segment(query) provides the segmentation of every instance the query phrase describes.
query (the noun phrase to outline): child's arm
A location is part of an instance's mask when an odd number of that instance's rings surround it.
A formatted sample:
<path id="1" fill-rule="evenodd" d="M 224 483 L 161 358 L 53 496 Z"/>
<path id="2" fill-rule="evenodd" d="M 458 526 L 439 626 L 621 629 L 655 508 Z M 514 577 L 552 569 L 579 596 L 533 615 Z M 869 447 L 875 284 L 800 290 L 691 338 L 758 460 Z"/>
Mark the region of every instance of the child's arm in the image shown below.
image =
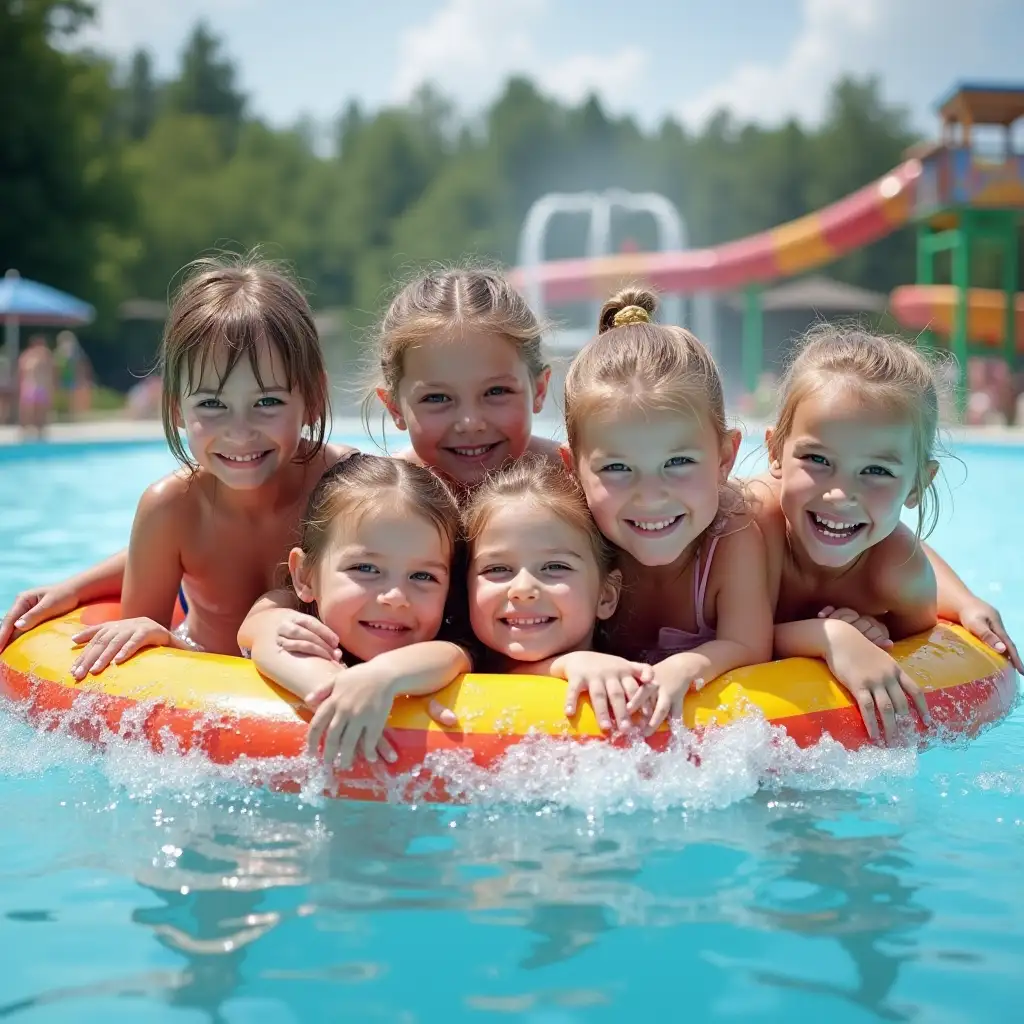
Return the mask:
<path id="1" fill-rule="evenodd" d="M 871 571 L 879 600 L 890 610 L 883 616 L 891 638 L 895 641 L 933 629 L 937 621 L 937 596 L 936 577 L 919 541 L 907 530 L 903 528 L 892 538 L 892 544 L 878 545 L 878 556 L 872 559 Z"/>
<path id="2" fill-rule="evenodd" d="M 1024 673 L 1024 665 L 1018 652 L 1004 625 L 998 610 L 972 593 L 966 585 L 942 557 L 929 546 L 921 544 L 934 571 L 937 583 L 937 609 L 939 617 L 952 621 L 958 622 L 989 646 L 1008 657 L 1018 673 Z M 0 648 L 2 648 L 3 635 L 0 631 Z"/>
<path id="3" fill-rule="evenodd" d="M 774 631 L 776 656 L 780 658 L 793 657 L 819 658 L 825 660 L 836 679 L 848 690 L 860 709 L 869 736 L 873 741 L 878 739 L 878 715 L 882 717 L 885 739 L 890 741 L 896 728 L 896 718 L 909 716 L 908 696 L 913 700 L 925 725 L 931 723 L 924 692 L 900 667 L 890 655 L 871 642 L 854 625 L 838 619 L 819 618 L 778 624 Z"/>
<path id="4" fill-rule="evenodd" d="M 592 651 L 575 651 L 533 663 L 518 663 L 512 671 L 522 674 L 545 675 L 566 680 L 568 684 L 565 709 L 568 718 L 576 713 L 580 695 L 585 691 L 589 693 L 592 706 L 600 728 L 606 731 L 611 729 L 613 717 L 617 728 L 624 729 L 630 724 L 630 714 L 627 710 L 628 701 L 637 694 L 643 684 L 654 680 L 653 668 L 647 664 L 629 661 L 618 656 Z"/>
<path id="5" fill-rule="evenodd" d="M 252 652 L 253 662 L 262 673 L 300 697 L 316 710 L 310 725 L 307 745 L 310 752 L 318 751 L 322 742 L 324 761 L 348 769 L 359 745 L 368 761 L 376 761 L 378 750 L 389 762 L 395 759 L 394 751 L 383 738 L 383 730 L 394 699 L 398 695 L 420 695 L 432 693 L 451 682 L 459 675 L 470 670 L 469 658 L 462 648 L 444 641 L 427 641 L 380 655 L 366 663 L 348 669 L 319 657 L 305 657 L 282 651 L 272 636 L 262 634 L 256 638 Z M 444 725 L 456 725 L 454 713 L 431 702 L 430 714 Z"/>
<path id="6" fill-rule="evenodd" d="M 127 548 L 93 566 L 59 583 L 43 585 L 19 593 L 0 624 L 0 651 L 9 643 L 15 632 L 24 632 L 48 620 L 67 613 L 82 604 L 107 598 L 114 599 L 120 595 L 127 558 Z"/>
<path id="7" fill-rule="evenodd" d="M 732 669 L 770 660 L 772 649 L 772 614 L 770 605 L 765 542 L 756 523 L 749 523 L 720 539 L 715 558 L 712 578 L 718 583 L 716 639 L 688 652 L 670 656 L 656 666 L 654 682 L 644 687 L 630 702 L 629 711 L 635 710 L 644 699 L 650 699 L 649 689 L 654 686 L 658 692 L 654 711 L 647 726 L 648 734 L 653 733 L 667 717 L 681 718 L 684 696 L 693 685 L 700 687 Z"/>
<path id="8" fill-rule="evenodd" d="M 72 674 L 80 679 L 90 672 L 99 673 L 112 662 L 119 664 L 146 646 L 170 646 L 191 650 L 190 646 L 172 635 L 170 625 L 182 577 L 181 551 L 184 533 L 188 528 L 188 508 L 181 480 L 170 478 L 151 486 L 142 496 L 133 524 L 121 600 L 122 619 L 89 627 L 72 637 L 74 643 L 87 644 L 72 666 Z"/>
<path id="9" fill-rule="evenodd" d="M 258 637 L 274 637 L 278 646 L 285 652 L 318 657 L 337 662 L 342 658 L 338 637 L 329 627 L 314 616 L 299 611 L 299 600 L 291 588 L 282 588 L 266 594 L 257 601 L 244 620 L 237 635 L 237 643 L 242 651 L 253 650 Z"/>

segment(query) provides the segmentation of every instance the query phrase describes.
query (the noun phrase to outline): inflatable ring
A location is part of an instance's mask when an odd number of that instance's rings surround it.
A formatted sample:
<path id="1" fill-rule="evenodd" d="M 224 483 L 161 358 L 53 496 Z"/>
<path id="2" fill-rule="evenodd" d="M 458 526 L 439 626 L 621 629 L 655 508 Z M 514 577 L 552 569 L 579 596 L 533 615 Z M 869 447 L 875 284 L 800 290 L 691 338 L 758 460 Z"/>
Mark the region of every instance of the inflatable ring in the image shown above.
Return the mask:
<path id="1" fill-rule="evenodd" d="M 70 638 L 84 626 L 117 618 L 117 603 L 90 604 L 18 636 L 0 655 L 0 692 L 24 706 L 40 726 L 63 729 L 98 743 L 111 734 L 148 743 L 154 750 L 201 750 L 216 764 L 247 758 L 257 782 L 285 789 L 298 787 L 295 776 L 281 777 L 279 764 L 267 777 L 257 771 L 261 759 L 295 757 L 304 751 L 309 713 L 297 698 L 271 684 L 246 659 L 161 648 L 146 649 L 125 663 L 78 682 L 68 672 L 77 652 Z M 399 755 L 395 765 L 357 763 L 350 772 L 335 772 L 326 789 L 329 796 L 384 800 L 394 793 L 394 777 L 417 769 L 429 752 L 464 751 L 483 767 L 493 764 L 509 747 L 529 735 L 547 735 L 585 741 L 604 738 L 587 701 L 570 720 L 563 713 L 564 681 L 523 675 L 465 675 L 434 696 L 458 715 L 458 727 L 441 727 L 427 716 L 427 698 L 399 698 L 389 719 L 388 734 Z M 785 730 L 799 746 L 810 746 L 827 734 L 851 750 L 870 742 L 858 709 L 820 661 L 790 659 L 731 671 L 685 699 L 684 723 L 698 730 L 756 712 Z M 934 728 L 918 738 L 923 747 L 938 733 L 969 736 L 1004 717 L 1017 701 L 1017 676 L 1008 662 L 962 628 L 941 623 L 929 633 L 897 643 L 892 655 L 926 692 Z M 448 797 L 440 783 L 419 790 L 418 799 L 443 800 Z M 671 735 L 665 727 L 646 741 L 656 749 L 664 749 Z"/>

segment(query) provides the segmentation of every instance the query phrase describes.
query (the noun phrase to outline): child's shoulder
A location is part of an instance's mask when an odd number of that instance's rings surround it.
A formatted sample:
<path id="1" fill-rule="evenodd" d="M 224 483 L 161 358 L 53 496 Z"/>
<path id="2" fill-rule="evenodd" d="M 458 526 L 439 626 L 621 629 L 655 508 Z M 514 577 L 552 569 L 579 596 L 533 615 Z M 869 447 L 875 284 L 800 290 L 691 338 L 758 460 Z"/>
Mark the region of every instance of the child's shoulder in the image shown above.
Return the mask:
<path id="1" fill-rule="evenodd" d="M 358 452 L 360 450 L 347 444 L 325 443 L 322 448 L 320 455 L 320 461 L 323 465 L 324 472 L 345 459 Z"/>
<path id="2" fill-rule="evenodd" d="M 906 594 L 920 590 L 927 592 L 935 586 L 934 572 L 919 538 L 906 524 L 900 523 L 892 533 L 869 550 L 862 576 L 869 580 L 878 597 L 888 602 L 898 602 Z"/>
<path id="3" fill-rule="evenodd" d="M 744 560 L 757 558 L 762 563 L 766 546 L 763 532 L 755 516 L 749 513 L 739 513 L 730 517 L 727 524 L 717 538 L 715 549 L 714 562 L 719 568 L 728 571 L 739 567 Z"/>
<path id="4" fill-rule="evenodd" d="M 181 468 L 156 481 L 148 486 L 140 498 L 137 511 L 137 520 L 154 524 L 169 525 L 179 528 L 187 528 L 197 514 L 206 492 L 205 482 L 199 473 L 194 473 L 185 468 Z"/>
<path id="5" fill-rule="evenodd" d="M 567 446 L 550 438 L 532 436 L 526 452 L 532 456 L 537 456 L 562 466 L 570 467 L 571 461 L 569 450 Z"/>

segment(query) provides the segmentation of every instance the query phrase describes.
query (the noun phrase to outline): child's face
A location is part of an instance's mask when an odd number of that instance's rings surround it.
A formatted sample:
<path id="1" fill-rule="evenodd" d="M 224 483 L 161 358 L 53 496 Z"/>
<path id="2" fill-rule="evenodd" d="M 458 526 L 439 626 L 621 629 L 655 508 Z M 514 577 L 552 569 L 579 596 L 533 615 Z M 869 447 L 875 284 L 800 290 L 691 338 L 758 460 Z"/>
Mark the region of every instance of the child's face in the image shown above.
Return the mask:
<path id="1" fill-rule="evenodd" d="M 531 441 L 532 415 L 542 410 L 549 373 L 534 382 L 514 343 L 502 336 L 469 333 L 418 344 L 405 351 L 402 376 L 396 400 L 383 391 L 380 395 L 399 429 L 408 429 L 413 448 L 423 463 L 466 487 L 478 484 L 486 474 L 523 455 Z"/>
<path id="2" fill-rule="evenodd" d="M 618 573 L 602 580 L 588 536 L 551 511 L 523 499 L 493 510 L 473 548 L 468 581 L 471 625 L 477 638 L 489 648 L 517 661 L 535 662 L 571 651 L 590 648 L 596 621 L 613 615 L 618 599 Z"/>
<path id="3" fill-rule="evenodd" d="M 382 653 L 435 638 L 442 625 L 450 575 L 451 547 L 433 523 L 405 506 L 378 513 L 370 511 L 356 521 L 337 521 L 333 526 L 334 536 L 316 567 L 304 566 L 302 552 L 294 548 L 289 563 L 297 594 L 303 601 L 316 603 L 320 619 L 338 635 L 342 650 L 364 661 Z"/>
<path id="4" fill-rule="evenodd" d="M 913 508 L 919 499 L 915 492 L 916 461 L 913 424 L 878 407 L 869 405 L 857 394 L 841 390 L 812 395 L 800 402 L 795 412 L 791 431 L 782 446 L 781 458 L 770 467 L 773 475 L 780 480 L 780 501 L 792 535 L 815 564 L 825 567 L 842 568 L 895 531 L 903 507 Z"/>
<path id="5" fill-rule="evenodd" d="M 254 489 L 266 483 L 296 457 L 306 416 L 304 402 L 299 391 L 288 389 L 281 360 L 273 346 L 261 341 L 258 350 L 259 380 L 247 356 L 242 357 L 225 380 L 221 380 L 227 361 L 227 352 L 220 346 L 210 355 L 199 381 L 185 382 L 179 399 L 180 419 L 186 433 L 189 448 L 197 463 L 230 488 L 239 490 Z"/>
<path id="6" fill-rule="evenodd" d="M 738 434 L 721 442 L 710 421 L 696 413 L 668 411 L 646 412 L 625 405 L 593 418 L 583 426 L 576 462 L 579 478 L 592 513 L 604 536 L 644 566 L 672 565 L 713 522 L 719 510 L 719 488 L 727 479 L 736 456 Z"/>

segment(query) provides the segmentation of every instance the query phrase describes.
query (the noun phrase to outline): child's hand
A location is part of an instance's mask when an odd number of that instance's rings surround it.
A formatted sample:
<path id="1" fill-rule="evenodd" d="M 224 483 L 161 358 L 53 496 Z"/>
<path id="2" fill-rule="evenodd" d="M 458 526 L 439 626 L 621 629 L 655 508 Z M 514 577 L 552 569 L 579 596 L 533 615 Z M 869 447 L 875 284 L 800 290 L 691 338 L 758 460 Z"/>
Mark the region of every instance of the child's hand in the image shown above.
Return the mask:
<path id="1" fill-rule="evenodd" d="M 64 583 L 59 583 L 32 588 L 18 594 L 9 610 L 0 622 L 0 652 L 10 641 L 16 632 L 24 632 L 43 622 L 67 613 L 79 605 L 77 590 Z"/>
<path id="2" fill-rule="evenodd" d="M 870 641 L 877 646 L 887 650 L 893 646 L 887 627 L 877 619 L 868 615 L 862 615 L 850 608 L 837 608 L 833 606 L 827 606 L 818 613 L 818 618 L 829 618 L 846 622 L 852 625 Z"/>
<path id="3" fill-rule="evenodd" d="M 615 656 L 594 652 L 580 651 L 559 658 L 561 674 L 568 682 L 565 709 L 567 717 L 576 714 L 580 694 L 585 691 L 589 693 L 591 703 L 600 728 L 607 731 L 612 727 L 609 705 L 617 728 L 623 730 L 630 726 L 630 714 L 627 708 L 628 702 L 640 691 L 643 684 L 651 681 L 654 675 L 652 667 L 648 664 L 633 662 Z"/>
<path id="4" fill-rule="evenodd" d="M 649 682 L 630 700 L 626 710 L 630 713 L 642 707 L 647 708 L 653 703 L 653 708 L 644 734 L 651 736 L 669 716 L 677 720 L 682 718 L 684 698 L 691 688 L 698 690 L 704 685 L 704 680 L 693 671 L 687 669 L 685 663 L 672 664 L 672 659 L 668 659 L 654 668 L 653 680 Z"/>
<path id="5" fill-rule="evenodd" d="M 327 660 L 341 661 L 342 655 L 337 634 L 314 616 L 295 611 L 290 612 L 279 621 L 275 635 L 275 640 L 279 648 L 290 653 L 323 658 Z"/>
<path id="6" fill-rule="evenodd" d="M 340 671 L 334 680 L 307 698 L 307 704 L 316 710 L 308 728 L 307 750 L 315 755 L 322 748 L 323 761 L 328 765 L 335 764 L 342 770 L 349 770 L 359 749 L 368 762 L 375 763 L 379 755 L 391 764 L 397 760 L 397 753 L 382 733 L 393 703 L 392 681 L 376 672 L 370 662 Z"/>
<path id="7" fill-rule="evenodd" d="M 909 718 L 910 712 L 907 696 L 912 699 L 924 724 L 929 725 L 931 720 L 924 692 L 900 667 L 891 656 L 851 630 L 838 634 L 830 644 L 827 660 L 830 669 L 838 681 L 850 692 L 861 712 L 869 737 L 874 741 L 878 740 L 878 717 L 881 716 L 886 743 L 892 743 L 898 720 Z"/>
<path id="8" fill-rule="evenodd" d="M 111 663 L 121 664 L 146 646 L 177 646 L 169 629 L 149 618 L 139 617 L 91 626 L 75 634 L 72 639 L 75 644 L 88 644 L 71 665 L 71 674 L 77 680 L 83 680 L 88 673 L 99 674 Z"/>
<path id="9" fill-rule="evenodd" d="M 960 616 L 961 625 L 982 641 L 1009 659 L 1018 673 L 1024 674 L 1024 668 L 1017 650 L 1006 630 L 999 613 L 994 607 L 979 599 L 975 599 L 962 608 Z M 0 648 L 2 648 L 2 633 L 0 633 Z"/>

